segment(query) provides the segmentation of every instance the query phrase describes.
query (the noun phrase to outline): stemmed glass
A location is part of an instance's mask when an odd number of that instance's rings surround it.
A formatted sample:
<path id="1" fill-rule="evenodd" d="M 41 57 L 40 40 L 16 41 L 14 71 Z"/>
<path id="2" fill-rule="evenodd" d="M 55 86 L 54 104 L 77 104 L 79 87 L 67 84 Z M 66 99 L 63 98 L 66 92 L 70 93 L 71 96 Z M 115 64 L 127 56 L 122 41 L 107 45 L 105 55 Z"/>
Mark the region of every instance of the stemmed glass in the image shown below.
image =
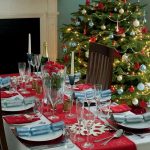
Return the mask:
<path id="1" fill-rule="evenodd" d="M 30 62 L 29 62 L 31 66 L 32 64 L 33 70 L 33 74 L 35 72 L 35 68 L 36 64 L 35 61 L 34 54 L 31 54 Z"/>
<path id="2" fill-rule="evenodd" d="M 70 104 L 71 104 L 69 108 L 70 109 L 69 114 L 66 114 L 66 118 L 71 119 L 76 117 L 77 116 L 73 113 L 72 112 L 71 110 L 73 106 L 74 96 L 74 91 L 73 87 L 75 80 L 75 75 L 69 75 L 69 82 L 71 86 L 71 91 Z"/>
<path id="3" fill-rule="evenodd" d="M 40 54 L 34 54 L 34 59 L 37 72 L 37 76 L 38 75 L 39 67 L 40 69 L 41 56 Z"/>
<path id="4" fill-rule="evenodd" d="M 90 149 L 94 147 L 95 146 L 91 143 L 89 139 L 90 131 L 95 121 L 95 115 L 89 111 L 88 111 L 85 109 L 84 108 L 83 115 L 83 124 L 87 131 L 87 136 L 86 143 L 85 141 L 82 145 L 83 148 L 90 148 Z"/>
<path id="5" fill-rule="evenodd" d="M 99 111 L 99 107 L 101 98 L 102 88 L 102 84 L 94 84 L 94 97 L 96 104 L 96 112 L 98 118 Z"/>
<path id="6" fill-rule="evenodd" d="M 80 102 L 77 98 L 76 103 L 76 113 L 78 124 L 78 129 L 77 127 L 78 131 L 79 136 L 81 132 L 81 125 L 83 117 L 83 115 L 84 103 Z M 84 139 L 78 136 L 75 136 L 74 140 L 77 142 L 81 142 L 85 140 Z"/>
<path id="7" fill-rule="evenodd" d="M 21 84 L 23 84 L 24 80 L 24 78 L 26 70 L 26 63 L 24 62 L 18 62 L 18 68 L 21 79 Z M 21 90 L 24 91 L 25 91 L 23 87 Z"/>

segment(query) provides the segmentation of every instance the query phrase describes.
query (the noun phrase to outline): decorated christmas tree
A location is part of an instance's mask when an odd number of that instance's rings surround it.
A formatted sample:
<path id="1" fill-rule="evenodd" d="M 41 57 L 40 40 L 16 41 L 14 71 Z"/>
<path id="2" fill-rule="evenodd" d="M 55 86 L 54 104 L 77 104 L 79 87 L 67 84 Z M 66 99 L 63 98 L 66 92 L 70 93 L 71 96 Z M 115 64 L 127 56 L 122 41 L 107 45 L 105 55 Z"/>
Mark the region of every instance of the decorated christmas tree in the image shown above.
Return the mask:
<path id="1" fill-rule="evenodd" d="M 115 49 L 114 57 L 115 56 L 113 67 L 113 79 L 111 89 L 113 93 L 112 97 L 115 101 L 120 102 L 124 101 L 129 104 L 139 105 L 145 105 L 145 102 L 150 101 L 150 41 L 150 36 L 146 24 L 147 20 L 146 19 L 145 4 L 141 4 L 140 0 L 134 1 L 134 2 L 127 0 L 86 0 L 84 5 L 79 5 L 79 8 L 77 12 L 72 13 L 71 24 L 66 24 L 60 29 L 61 31 L 60 39 L 62 44 L 63 57 L 58 60 L 66 65 L 70 63 L 70 54 L 73 50 L 75 53 L 75 71 L 80 72 L 83 76 L 86 74 L 88 57 L 89 53 L 89 43 L 93 42 L 97 43 L 111 47 Z"/>

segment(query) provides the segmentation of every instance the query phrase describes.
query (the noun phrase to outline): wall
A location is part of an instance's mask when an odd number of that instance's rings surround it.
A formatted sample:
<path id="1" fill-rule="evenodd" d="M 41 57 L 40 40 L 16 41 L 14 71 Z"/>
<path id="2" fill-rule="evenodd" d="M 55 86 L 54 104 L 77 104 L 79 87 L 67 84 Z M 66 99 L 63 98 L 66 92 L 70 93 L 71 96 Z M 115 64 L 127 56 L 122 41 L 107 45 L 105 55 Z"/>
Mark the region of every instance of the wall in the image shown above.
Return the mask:
<path id="1" fill-rule="evenodd" d="M 57 14 L 58 16 L 57 9 L 57 0 L 0 0 L 0 18 L 29 18 L 36 17 L 40 18 L 40 32 L 41 38 L 40 36 L 41 41 L 40 42 L 41 48 L 42 50 L 43 42 L 46 41 L 48 42 L 49 52 L 49 57 L 53 59 L 56 59 L 57 55 Z"/>

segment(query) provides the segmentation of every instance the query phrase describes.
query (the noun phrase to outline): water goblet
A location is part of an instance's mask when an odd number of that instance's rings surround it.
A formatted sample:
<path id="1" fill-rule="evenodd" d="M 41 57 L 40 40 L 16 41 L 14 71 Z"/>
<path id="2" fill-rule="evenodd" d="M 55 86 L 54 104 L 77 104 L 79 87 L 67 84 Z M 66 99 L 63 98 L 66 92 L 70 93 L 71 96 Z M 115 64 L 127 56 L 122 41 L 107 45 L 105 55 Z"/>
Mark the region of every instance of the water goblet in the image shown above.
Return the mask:
<path id="1" fill-rule="evenodd" d="M 69 82 L 71 86 L 71 91 L 70 104 L 71 104 L 69 108 L 70 112 L 69 110 L 69 114 L 66 114 L 66 118 L 71 119 L 76 117 L 77 116 L 73 113 L 72 112 L 73 103 L 75 95 L 74 97 L 74 91 L 73 87 L 75 80 L 75 75 L 69 75 Z"/>
<path id="2" fill-rule="evenodd" d="M 34 54 L 34 59 L 37 72 L 37 76 L 39 71 L 41 60 L 41 55 L 39 54 Z"/>
<path id="3" fill-rule="evenodd" d="M 21 83 L 19 84 L 23 85 L 24 81 L 24 79 L 26 68 L 26 63 L 24 62 L 18 62 L 18 66 L 19 74 L 21 78 Z M 24 88 L 22 86 L 20 90 L 24 91 Z"/>
<path id="4" fill-rule="evenodd" d="M 90 142 L 89 138 L 90 134 L 90 131 L 95 121 L 95 115 L 92 113 L 88 111 L 87 112 L 84 108 L 83 115 L 83 124 L 84 126 L 87 131 L 87 137 L 86 142 L 84 142 L 81 146 L 84 148 L 89 148 L 90 149 L 94 147 L 94 145 Z"/>
<path id="5" fill-rule="evenodd" d="M 77 98 L 76 103 L 76 113 L 78 125 L 77 129 L 78 131 L 78 133 L 76 133 L 80 136 L 75 135 L 74 141 L 75 140 L 77 142 L 83 142 L 84 140 L 81 136 L 80 138 L 81 130 L 81 125 L 83 117 L 83 115 L 84 103 L 80 102 Z"/>
<path id="6" fill-rule="evenodd" d="M 98 118 L 99 112 L 99 107 L 101 98 L 102 88 L 102 84 L 94 84 L 94 97 L 96 104 L 96 114 Z"/>

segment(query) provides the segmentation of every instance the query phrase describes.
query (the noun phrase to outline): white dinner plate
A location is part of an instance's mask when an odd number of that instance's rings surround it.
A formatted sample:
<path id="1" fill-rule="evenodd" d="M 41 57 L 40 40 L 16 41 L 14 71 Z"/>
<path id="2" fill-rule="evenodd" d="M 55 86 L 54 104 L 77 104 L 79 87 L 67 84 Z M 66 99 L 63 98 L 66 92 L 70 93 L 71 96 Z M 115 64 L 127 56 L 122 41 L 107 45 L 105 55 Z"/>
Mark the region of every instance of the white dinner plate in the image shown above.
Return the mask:
<path id="1" fill-rule="evenodd" d="M 47 134 L 32 136 L 20 136 L 18 137 L 24 140 L 38 142 L 48 141 L 53 140 L 58 138 L 62 135 L 63 131 L 64 130 L 58 130 L 60 131 L 52 132 Z"/>
<path id="2" fill-rule="evenodd" d="M 146 129 L 150 128 L 150 121 L 145 121 L 145 122 L 131 123 L 116 123 L 119 125 L 127 128 L 134 129 Z"/>
<path id="3" fill-rule="evenodd" d="M 10 107 L 2 108 L 3 111 L 12 112 L 22 111 L 27 110 L 33 107 L 34 107 L 35 104 L 33 103 L 31 104 L 18 106 L 16 107 Z"/>

